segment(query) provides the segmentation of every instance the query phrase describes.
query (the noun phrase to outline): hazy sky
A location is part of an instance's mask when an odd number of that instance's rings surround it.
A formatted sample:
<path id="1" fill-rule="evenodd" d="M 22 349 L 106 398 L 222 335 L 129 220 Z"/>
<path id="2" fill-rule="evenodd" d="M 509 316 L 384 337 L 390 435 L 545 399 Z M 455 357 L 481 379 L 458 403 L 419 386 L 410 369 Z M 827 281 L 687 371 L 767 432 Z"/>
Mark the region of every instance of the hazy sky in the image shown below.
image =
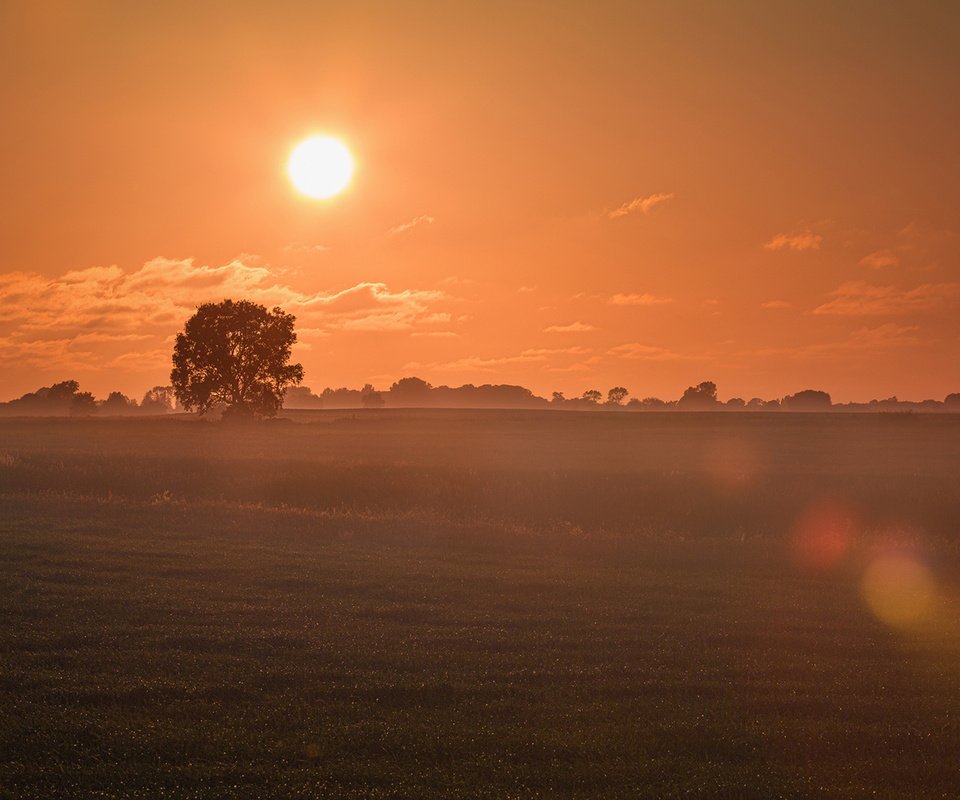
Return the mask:
<path id="1" fill-rule="evenodd" d="M 520 382 L 540 393 L 626 386 L 633 395 L 675 398 L 690 384 L 714 379 L 722 397 L 775 397 L 809 387 L 827 389 L 836 400 L 941 397 L 960 386 L 960 6 L 952 2 L 675 2 L 199 3 L 0 0 L 0 152 L 0 400 L 69 377 L 101 397 L 114 388 L 138 397 L 150 386 L 168 382 L 173 337 L 199 302 L 244 297 L 296 313 L 307 386 L 378 385 L 413 374 L 437 384 Z M 353 152 L 358 170 L 346 193 L 321 203 L 295 193 L 284 170 L 295 143 L 316 132 L 339 136 Z"/>

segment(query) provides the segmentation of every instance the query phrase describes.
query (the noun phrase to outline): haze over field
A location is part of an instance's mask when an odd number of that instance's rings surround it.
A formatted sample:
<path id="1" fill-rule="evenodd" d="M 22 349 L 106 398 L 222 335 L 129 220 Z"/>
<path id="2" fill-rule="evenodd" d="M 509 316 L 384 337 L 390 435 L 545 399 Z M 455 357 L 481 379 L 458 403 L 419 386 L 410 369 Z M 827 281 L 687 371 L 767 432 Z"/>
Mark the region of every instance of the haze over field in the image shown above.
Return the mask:
<path id="1" fill-rule="evenodd" d="M 611 414 L 400 410 L 360 414 L 291 411 L 291 418 L 237 428 L 188 418 L 0 420 L 0 644 L 2 650 L 0 772 L 13 797 L 226 797 L 469 798 L 536 797 L 949 797 L 960 780 L 960 695 L 956 476 L 960 467 L 960 417 L 955 415 Z"/>
<path id="2" fill-rule="evenodd" d="M 115 389 L 134 397 L 167 380 L 173 336 L 200 301 L 245 297 L 297 315 L 300 340 L 295 353 L 311 386 L 388 386 L 402 376 L 418 375 L 433 384 L 514 383 L 542 395 L 626 384 L 637 394 L 673 398 L 707 377 L 736 397 L 777 397 L 809 387 L 828 390 L 836 401 L 942 398 L 960 386 L 960 280 L 958 115 L 960 18 L 953 3 L 515 3 L 241 3 L 4 3 L 0 8 L 0 146 L 7 155 L 0 193 L 0 401 L 71 376 L 100 397 Z M 317 201 L 293 189 L 286 162 L 295 145 L 315 133 L 335 136 L 348 147 L 354 163 L 325 164 L 350 182 L 340 195 Z M 327 196 L 309 158 L 294 182 Z"/>
<path id="3" fill-rule="evenodd" d="M 955 798 L 960 770 L 960 4 L 943 0 L 355 0 L 0 0 L 0 796 L 26 800 L 493 799 L 516 798 Z"/>

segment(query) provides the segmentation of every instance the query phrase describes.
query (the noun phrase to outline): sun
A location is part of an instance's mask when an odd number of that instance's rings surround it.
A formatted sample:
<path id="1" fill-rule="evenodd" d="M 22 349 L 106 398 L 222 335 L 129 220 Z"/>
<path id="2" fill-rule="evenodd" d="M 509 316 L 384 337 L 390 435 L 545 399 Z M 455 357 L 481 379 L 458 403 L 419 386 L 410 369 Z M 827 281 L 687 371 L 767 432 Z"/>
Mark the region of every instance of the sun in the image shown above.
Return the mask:
<path id="1" fill-rule="evenodd" d="M 347 147 L 338 139 L 327 136 L 313 136 L 302 141 L 292 150 L 287 167 L 288 174 L 296 189 L 302 194 L 315 199 L 325 199 L 333 197 L 343 191 L 351 180 L 354 169 L 354 161 Z"/>

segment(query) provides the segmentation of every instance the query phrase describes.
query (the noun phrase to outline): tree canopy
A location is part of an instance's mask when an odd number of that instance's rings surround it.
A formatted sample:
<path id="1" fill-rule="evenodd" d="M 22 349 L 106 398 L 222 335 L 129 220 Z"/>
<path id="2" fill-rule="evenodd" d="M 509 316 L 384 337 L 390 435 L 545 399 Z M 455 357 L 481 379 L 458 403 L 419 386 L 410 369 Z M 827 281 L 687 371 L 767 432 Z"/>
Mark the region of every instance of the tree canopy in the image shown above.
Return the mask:
<path id="1" fill-rule="evenodd" d="M 686 410 L 709 410 L 718 406 L 717 391 L 717 387 L 715 383 L 711 381 L 703 381 L 695 387 L 691 386 L 686 389 L 678 402 L 678 408 Z"/>
<path id="2" fill-rule="evenodd" d="M 176 338 L 171 379 L 176 397 L 188 411 L 196 409 L 202 414 L 219 404 L 226 406 L 226 413 L 232 416 L 274 416 L 282 405 L 285 389 L 302 381 L 304 368 L 299 364 L 290 364 L 291 349 L 297 338 L 294 329 L 295 318 L 278 307 L 269 312 L 264 306 L 248 301 L 226 301 L 201 305 Z"/>

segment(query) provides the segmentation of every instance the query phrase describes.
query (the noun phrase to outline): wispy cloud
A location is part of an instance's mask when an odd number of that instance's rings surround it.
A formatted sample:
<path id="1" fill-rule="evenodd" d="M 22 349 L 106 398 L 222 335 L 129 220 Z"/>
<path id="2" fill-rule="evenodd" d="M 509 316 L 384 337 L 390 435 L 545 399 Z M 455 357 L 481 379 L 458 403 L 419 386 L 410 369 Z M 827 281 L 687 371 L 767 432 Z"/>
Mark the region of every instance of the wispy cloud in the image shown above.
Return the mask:
<path id="1" fill-rule="evenodd" d="M 602 361 L 601 356 L 591 356 L 589 358 L 566 365 L 558 366 L 549 366 L 544 368 L 546 372 L 557 373 L 570 373 L 587 372 L 593 369 L 596 365 Z"/>
<path id="2" fill-rule="evenodd" d="M 665 348 L 639 343 L 625 343 L 611 348 L 607 351 L 608 355 L 618 358 L 633 360 L 656 361 L 696 360 L 697 357 L 677 353 Z"/>
<path id="3" fill-rule="evenodd" d="M 577 321 L 566 325 L 552 325 L 544 328 L 542 332 L 561 333 L 586 332 L 597 330 L 595 326 Z"/>
<path id="4" fill-rule="evenodd" d="M 607 216 L 612 219 L 623 217 L 639 211 L 644 214 L 648 214 L 652 208 L 667 201 L 674 199 L 674 193 L 656 193 L 650 195 L 637 197 L 625 203 L 612 211 L 608 212 Z"/>
<path id="5" fill-rule="evenodd" d="M 859 264 L 870 268 L 877 269 L 898 265 L 900 261 L 899 257 L 893 252 L 889 250 L 878 250 L 867 255 L 860 259 Z"/>
<path id="6" fill-rule="evenodd" d="M 592 352 L 592 348 L 581 346 L 573 346 L 562 348 L 533 348 L 523 351 L 523 355 L 534 356 L 572 355 L 584 355 Z"/>
<path id="7" fill-rule="evenodd" d="M 646 293 L 617 293 L 610 298 L 608 302 L 613 305 L 630 306 L 648 306 L 668 304 L 673 302 L 672 298 Z"/>
<path id="8" fill-rule="evenodd" d="M 902 315 L 939 309 L 952 304 L 960 297 L 960 283 L 928 283 L 906 290 L 893 286 L 876 286 L 863 281 L 850 281 L 842 284 L 830 294 L 833 299 L 815 308 L 813 314 L 818 315 L 877 316 L 888 315 Z"/>
<path id="9" fill-rule="evenodd" d="M 459 334 L 453 331 L 445 330 L 439 331 L 415 331 L 410 334 L 414 337 L 437 338 L 454 338 L 459 336 Z"/>
<path id="10" fill-rule="evenodd" d="M 800 232 L 802 233 L 784 234 L 786 233 L 777 234 L 764 244 L 764 248 L 773 251 L 787 249 L 799 252 L 810 250 L 819 250 L 823 239 L 821 235 L 810 232 Z"/>
<path id="11" fill-rule="evenodd" d="M 387 235 L 391 237 L 405 233 L 419 226 L 432 224 L 436 221 L 435 217 L 428 215 L 420 215 L 407 222 L 398 225 L 389 229 Z"/>
<path id="12" fill-rule="evenodd" d="M 882 351 L 922 345 L 924 341 L 917 335 L 919 326 L 886 323 L 877 327 L 857 329 L 841 340 L 788 347 L 766 347 L 744 353 L 749 356 L 781 357 L 821 359 L 836 357 L 845 357 L 857 352 Z"/>
<path id="13" fill-rule="evenodd" d="M 786 301 L 780 300 L 769 300 L 771 301 L 766 301 L 760 304 L 760 308 L 770 310 L 792 308 L 792 304 Z"/>
<path id="14" fill-rule="evenodd" d="M 552 358 L 559 356 L 582 355 L 591 352 L 590 348 L 578 347 L 566 348 L 528 348 L 517 354 L 493 357 L 470 356 L 449 361 L 431 362 L 409 362 L 403 366 L 403 370 L 425 370 L 443 372 L 493 372 L 505 366 L 521 364 L 549 364 Z"/>
<path id="15" fill-rule="evenodd" d="M 305 243 L 291 243 L 284 246 L 282 249 L 284 253 L 289 255 L 318 254 L 329 251 L 329 247 L 318 243 L 313 244 Z"/>

